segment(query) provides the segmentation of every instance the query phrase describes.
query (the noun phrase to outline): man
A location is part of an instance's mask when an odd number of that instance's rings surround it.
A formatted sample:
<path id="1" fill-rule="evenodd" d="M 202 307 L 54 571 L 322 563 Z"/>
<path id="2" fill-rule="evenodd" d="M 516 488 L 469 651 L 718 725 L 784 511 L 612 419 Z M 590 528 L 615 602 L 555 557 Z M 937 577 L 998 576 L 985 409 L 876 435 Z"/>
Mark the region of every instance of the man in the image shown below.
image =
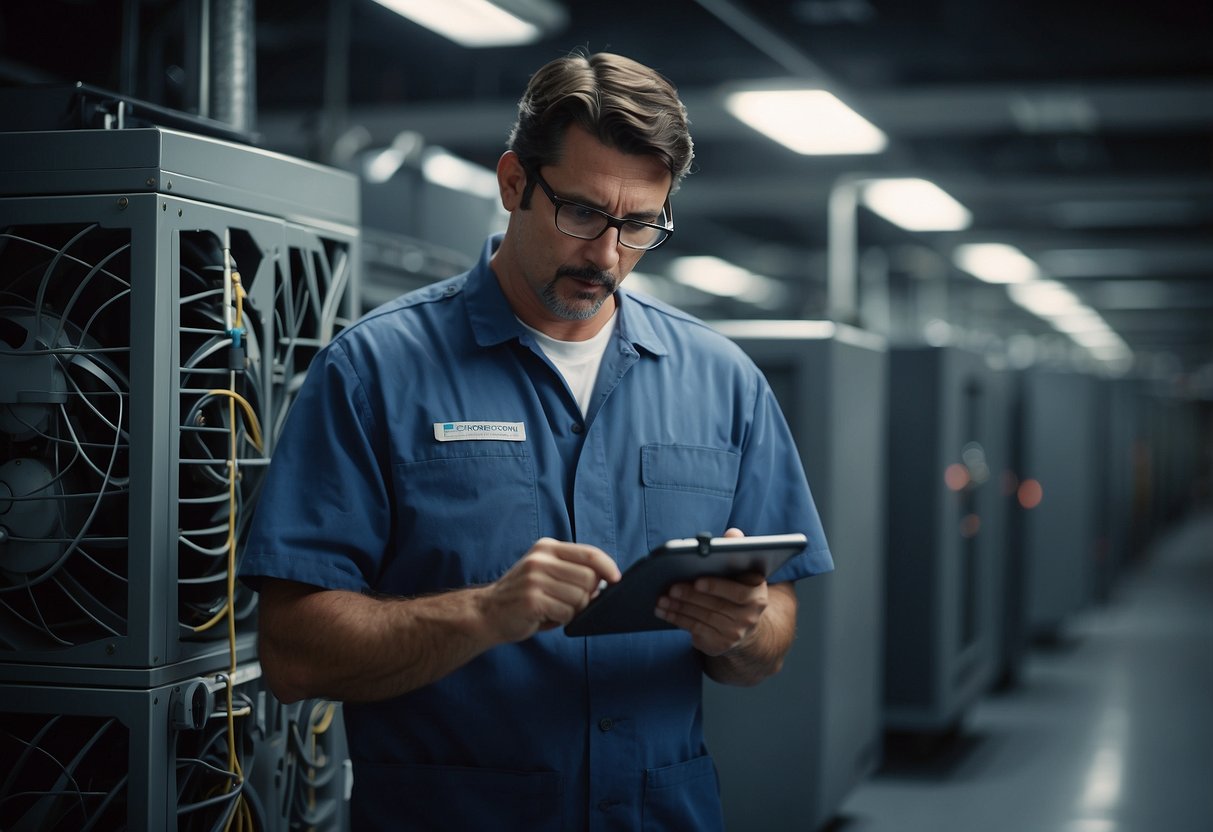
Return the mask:
<path id="1" fill-rule="evenodd" d="M 354 772 L 353 817 L 355 829 L 529 830 L 634 829 L 711 830 L 722 826 L 715 768 L 702 742 L 700 697 L 703 673 L 725 683 L 754 684 L 778 670 L 794 636 L 796 601 L 789 581 L 833 567 L 794 445 L 768 385 L 736 346 L 689 316 L 619 288 L 642 255 L 672 234 L 670 197 L 692 161 L 684 107 L 664 77 L 626 58 L 603 54 L 556 60 L 533 76 L 496 175 L 509 224 L 469 273 L 406 295 L 345 330 L 315 361 L 280 440 L 244 554 L 242 575 L 260 590 L 260 657 L 269 687 L 284 701 L 319 696 L 342 700 Z M 572 639 L 561 628 L 627 566 L 666 539 L 748 533 L 805 532 L 810 546 L 767 582 L 757 575 L 680 584 L 659 602 L 657 613 L 676 629 Z"/>

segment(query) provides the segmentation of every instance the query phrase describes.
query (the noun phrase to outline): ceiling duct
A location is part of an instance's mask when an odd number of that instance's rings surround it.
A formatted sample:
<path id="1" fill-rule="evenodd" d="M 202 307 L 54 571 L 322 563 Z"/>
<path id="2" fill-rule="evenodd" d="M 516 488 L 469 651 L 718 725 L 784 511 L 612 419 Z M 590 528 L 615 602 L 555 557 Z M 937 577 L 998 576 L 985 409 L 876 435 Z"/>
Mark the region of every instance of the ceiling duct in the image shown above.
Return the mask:
<path id="1" fill-rule="evenodd" d="M 201 98 L 209 109 L 203 115 L 230 124 L 242 132 L 251 133 L 255 125 L 255 39 L 254 0 L 206 0 L 202 8 L 202 56 L 207 63 L 201 76 L 206 88 Z"/>

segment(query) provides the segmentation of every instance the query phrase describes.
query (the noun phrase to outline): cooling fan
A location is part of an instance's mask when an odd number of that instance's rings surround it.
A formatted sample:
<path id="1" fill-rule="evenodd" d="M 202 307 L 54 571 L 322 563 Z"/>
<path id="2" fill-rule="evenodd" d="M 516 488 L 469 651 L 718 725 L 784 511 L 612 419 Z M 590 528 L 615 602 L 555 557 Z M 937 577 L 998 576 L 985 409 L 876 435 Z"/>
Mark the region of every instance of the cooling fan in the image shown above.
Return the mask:
<path id="1" fill-rule="evenodd" d="M 0 816 L 10 829 L 78 830 L 127 829 L 127 808 L 129 733 L 117 718 L 75 715 L 0 714 L 0 757 L 7 771 L 0 782 Z"/>
<path id="2" fill-rule="evenodd" d="M 276 335 L 273 371 L 275 393 L 272 425 L 269 429 L 270 441 L 279 435 L 294 400 L 305 379 L 308 366 L 319 350 L 331 340 L 335 333 L 350 322 L 353 312 L 350 303 L 354 276 L 353 263 L 348 243 L 320 237 L 300 226 L 287 226 L 288 250 L 285 272 L 276 283 L 273 304 L 273 325 Z"/>
<path id="3" fill-rule="evenodd" d="M 228 577 L 229 513 L 236 515 L 229 534 L 242 543 L 273 440 L 278 436 L 313 357 L 349 319 L 341 316 L 347 305 L 352 272 L 349 245 L 326 240 L 301 227 L 287 225 L 285 258 L 265 261 L 262 244 L 245 232 L 228 228 L 225 242 L 212 232 L 181 232 L 181 350 L 180 589 L 183 635 L 187 636 L 214 619 L 225 603 L 224 582 Z M 245 620 L 255 605 L 255 595 L 241 585 L 235 585 L 236 621 Z M 231 271 L 238 262 L 247 278 L 238 278 L 241 300 L 229 302 Z M 235 350 L 231 322 L 225 319 L 234 305 L 244 310 Z M 235 453 L 239 472 L 235 489 L 231 488 L 229 458 Z"/>
<path id="4" fill-rule="evenodd" d="M 262 375 L 247 370 L 261 365 L 261 318 L 255 314 L 241 315 L 239 329 L 231 311 L 233 303 L 248 307 L 242 282 L 235 293 L 231 282 L 240 280 L 236 263 L 254 260 L 255 246 L 241 235 L 233 235 L 248 253 L 237 260 L 214 233 L 206 232 L 181 232 L 180 341 L 180 464 L 178 482 L 179 512 L 179 601 L 183 636 L 197 632 L 227 607 L 229 551 L 234 541 L 242 540 L 265 460 L 261 452 L 260 423 L 263 417 Z M 255 595 L 240 584 L 234 585 L 236 621 L 245 620 L 255 606 Z M 236 480 L 233 485 L 230 463 L 234 453 L 237 466 Z"/>
<path id="5" fill-rule="evenodd" d="M 175 608 L 180 638 L 224 636 L 224 628 L 213 627 L 228 605 L 229 550 L 241 538 L 265 460 L 256 448 L 264 387 L 261 373 L 245 371 L 260 364 L 263 318 L 250 308 L 243 285 L 233 294 L 230 283 L 237 259 L 214 232 L 181 231 L 175 385 L 168 377 L 150 389 L 131 389 L 132 338 L 151 337 L 146 322 L 132 324 L 131 232 L 83 224 L 11 227 L 0 233 L 0 448 L 0 648 L 11 651 L 49 651 L 128 635 L 133 568 L 163 553 L 130 543 L 131 443 L 152 442 L 169 433 L 131 437 L 131 405 L 176 397 L 179 416 L 177 487 L 177 580 L 174 593 L 156 592 Z M 237 621 L 247 619 L 255 603 L 254 595 L 237 584 L 233 588 Z M 236 247 L 255 263 L 260 249 L 238 233 Z M 238 330 L 228 322 L 237 303 L 245 310 Z M 138 350 L 168 349 L 172 344 L 135 343 Z"/>
<path id="6" fill-rule="evenodd" d="M 125 633 L 130 390 L 129 375 L 130 322 L 129 233 L 91 225 L 9 228 L 0 233 L 0 445 L 0 641 L 7 650 L 50 649 Z"/>
<path id="7" fill-rule="evenodd" d="M 235 682 L 228 700 L 227 676 L 197 677 L 149 690 L 87 689 L 59 686 L 36 687 L 24 694 L 16 687 L 0 688 L 0 825 L 7 830 L 38 830 L 42 832 L 107 832 L 111 830 L 170 829 L 182 832 L 225 829 L 262 832 L 282 828 L 265 811 L 283 801 L 273 790 L 283 788 L 282 778 L 271 776 L 275 761 L 269 752 L 273 739 L 266 730 L 283 707 L 262 691 L 258 678 Z"/>

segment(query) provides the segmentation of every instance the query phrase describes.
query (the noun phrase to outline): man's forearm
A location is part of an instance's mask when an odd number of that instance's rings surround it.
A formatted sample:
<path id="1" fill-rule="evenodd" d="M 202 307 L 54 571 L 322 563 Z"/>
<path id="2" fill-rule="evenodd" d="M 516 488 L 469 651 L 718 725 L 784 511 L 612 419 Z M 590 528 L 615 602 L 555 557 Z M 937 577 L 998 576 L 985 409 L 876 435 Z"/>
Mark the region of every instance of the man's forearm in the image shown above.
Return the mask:
<path id="1" fill-rule="evenodd" d="M 291 581 L 265 579 L 260 602 L 260 656 L 268 685 L 286 703 L 313 696 L 352 701 L 376 701 L 400 695 L 440 679 L 496 645 L 528 639 L 540 631 L 564 625 L 587 604 L 601 581 L 616 582 L 621 575 L 615 562 L 600 549 L 588 545 L 542 538 L 500 578 L 491 584 L 408 599 L 371 597 L 350 591 L 324 590 Z"/>
<path id="2" fill-rule="evenodd" d="M 730 685 L 752 686 L 779 672 L 794 639 L 797 607 L 794 586 L 790 583 L 770 584 L 768 605 L 751 638 L 736 648 L 720 655 L 705 657 L 705 673 L 715 681 Z"/>
<path id="3" fill-rule="evenodd" d="M 315 697 L 349 701 L 375 701 L 397 696 L 440 679 L 499 642 L 485 625 L 477 595 L 484 590 L 475 588 L 410 599 L 378 598 L 347 591 L 316 591 L 302 585 L 274 580 L 262 592 L 259 653 L 266 678 L 276 696 L 286 702 Z"/>

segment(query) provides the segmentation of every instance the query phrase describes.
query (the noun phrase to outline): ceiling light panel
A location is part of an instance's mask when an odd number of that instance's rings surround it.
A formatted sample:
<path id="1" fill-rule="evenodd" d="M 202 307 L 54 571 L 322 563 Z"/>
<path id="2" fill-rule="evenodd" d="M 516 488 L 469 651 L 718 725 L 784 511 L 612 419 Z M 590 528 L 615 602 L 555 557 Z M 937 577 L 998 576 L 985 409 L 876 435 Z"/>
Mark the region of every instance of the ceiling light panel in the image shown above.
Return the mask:
<path id="1" fill-rule="evenodd" d="M 867 181 L 864 185 L 862 198 L 865 205 L 889 221 L 910 231 L 958 231 L 969 227 L 972 218 L 970 212 L 956 200 L 932 182 L 918 178 L 892 178 Z"/>
<path id="2" fill-rule="evenodd" d="M 882 152 L 887 147 L 887 137 L 882 131 L 857 113 L 832 94 L 823 90 L 793 89 L 789 90 L 753 90 L 732 93 L 726 97 L 725 106 L 732 115 L 759 132 L 799 153 L 807 155 L 833 155 L 874 154 Z"/>
<path id="3" fill-rule="evenodd" d="M 721 297 L 734 298 L 762 307 L 775 308 L 785 300 L 786 291 L 780 283 L 768 277 L 757 274 L 720 258 L 712 256 L 684 256 L 673 259 L 669 266 L 668 274 L 675 282 Z"/>
<path id="4" fill-rule="evenodd" d="M 953 252 L 953 261 L 957 267 L 988 283 L 1010 284 L 1039 279 L 1042 273 L 1036 263 L 1012 245 L 998 243 L 975 243 L 958 246 Z"/>
<path id="5" fill-rule="evenodd" d="M 537 23 L 515 14 L 488 0 L 443 0 L 439 3 L 432 0 L 375 0 L 381 5 L 463 46 L 470 48 L 519 45 L 534 42 L 545 33 Z"/>

